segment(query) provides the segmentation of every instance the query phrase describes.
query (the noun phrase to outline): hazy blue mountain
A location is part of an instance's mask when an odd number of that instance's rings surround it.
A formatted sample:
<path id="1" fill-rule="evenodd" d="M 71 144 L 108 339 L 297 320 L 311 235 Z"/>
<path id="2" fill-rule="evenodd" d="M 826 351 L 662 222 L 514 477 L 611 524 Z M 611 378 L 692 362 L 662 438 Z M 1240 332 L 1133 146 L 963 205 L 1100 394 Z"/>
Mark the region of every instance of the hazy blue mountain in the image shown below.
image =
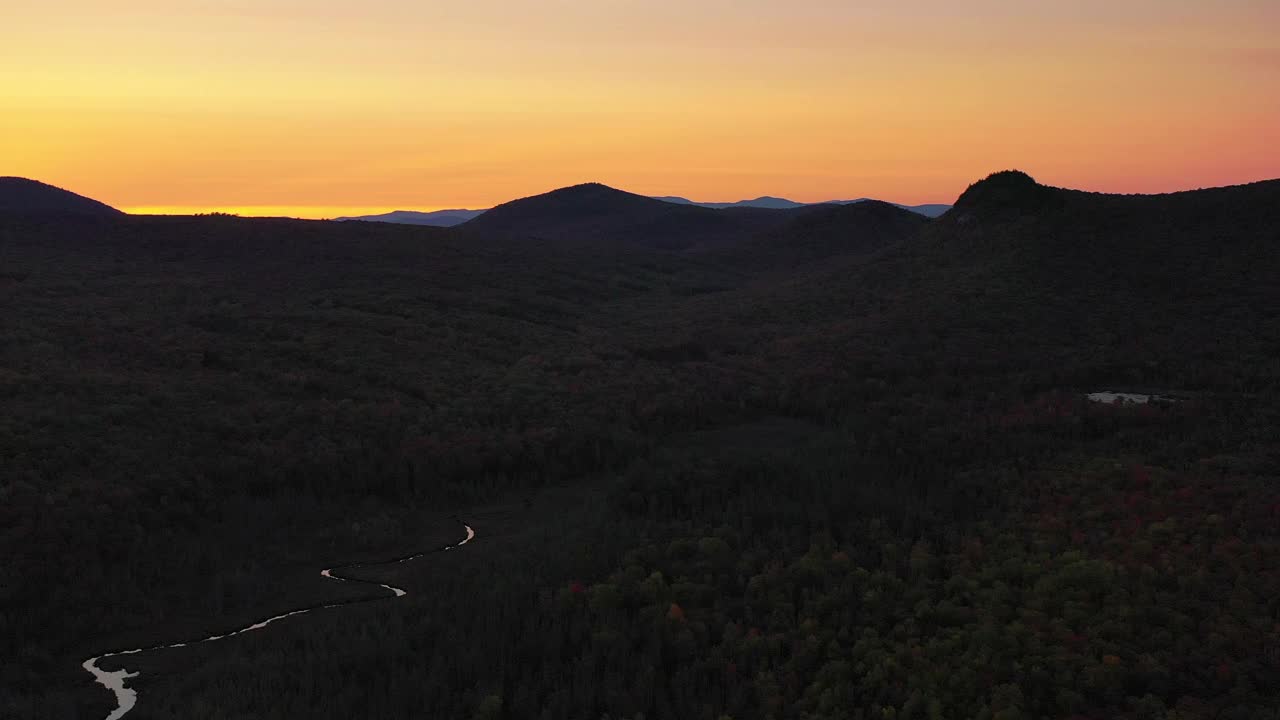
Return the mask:
<path id="1" fill-rule="evenodd" d="M 931 218 L 940 217 L 951 209 L 951 205 L 943 204 L 922 204 L 913 206 L 903 205 L 898 206 L 911 211 Z"/>
<path id="2" fill-rule="evenodd" d="M 755 199 L 732 202 L 699 202 L 676 196 L 659 196 L 654 199 L 676 204 L 697 206 L 716 209 L 737 208 L 745 207 L 775 209 L 791 209 L 808 206 L 829 204 L 838 205 L 846 205 L 870 201 L 874 198 L 861 198 L 846 200 L 834 200 L 818 203 L 802 203 L 783 198 L 764 196 Z M 941 204 L 906 205 L 891 203 L 901 208 L 932 218 L 937 217 L 949 210 L 951 205 Z"/>
<path id="3" fill-rule="evenodd" d="M 694 205 L 708 208 L 717 209 L 748 207 L 771 209 L 793 209 L 806 205 L 788 199 L 769 196 L 763 196 L 753 199 L 734 202 L 698 202 L 676 196 L 660 196 L 653 198 L 667 202 L 685 205 Z"/>
<path id="4" fill-rule="evenodd" d="M 374 215 L 335 218 L 336 221 L 352 221 L 377 222 L 445 227 L 451 227 L 461 224 L 482 214 L 486 210 L 450 209 L 430 212 L 424 212 L 404 210 L 398 210 L 382 214 Z"/>

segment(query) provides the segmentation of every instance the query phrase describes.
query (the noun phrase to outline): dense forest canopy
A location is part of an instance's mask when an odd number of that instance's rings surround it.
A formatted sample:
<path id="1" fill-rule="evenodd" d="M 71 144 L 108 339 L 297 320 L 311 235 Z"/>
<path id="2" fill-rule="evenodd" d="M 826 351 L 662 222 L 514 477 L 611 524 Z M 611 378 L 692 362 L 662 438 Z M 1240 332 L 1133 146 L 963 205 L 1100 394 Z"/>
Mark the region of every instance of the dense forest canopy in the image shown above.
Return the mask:
<path id="1" fill-rule="evenodd" d="M 1280 700 L 1280 182 L 1157 196 L 1108 196 L 1044 187 L 1021 173 L 1000 173 L 972 186 L 946 215 L 931 221 L 885 204 L 739 212 L 685 207 L 588 185 L 509 204 L 457 228 L 231 218 L 0 214 L 0 489 L 0 635 L 13 644 L 0 659 L 0 713 L 5 717 L 104 718 L 112 698 L 79 667 L 91 654 L 217 632 L 298 606 L 369 596 L 369 588 L 322 583 L 317 570 L 456 542 L 462 517 L 478 534 L 464 549 L 365 573 L 411 591 L 396 603 L 363 603 L 218 644 L 134 655 L 139 718 L 381 717 L 744 720 L 752 718 L 1276 718 Z M 1152 404 L 1089 402 L 1097 389 L 1160 394 Z"/>

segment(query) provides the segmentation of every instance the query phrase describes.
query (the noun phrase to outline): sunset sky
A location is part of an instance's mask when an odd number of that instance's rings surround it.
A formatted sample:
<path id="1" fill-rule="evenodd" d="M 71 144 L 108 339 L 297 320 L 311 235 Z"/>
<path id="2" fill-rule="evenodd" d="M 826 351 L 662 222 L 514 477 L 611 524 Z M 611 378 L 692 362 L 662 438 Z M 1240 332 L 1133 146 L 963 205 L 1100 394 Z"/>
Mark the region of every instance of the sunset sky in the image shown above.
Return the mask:
<path id="1" fill-rule="evenodd" d="M 401 209 L 480 207 L 578 182 L 598 181 L 635 192 L 727 201 L 773 193 L 804 201 L 870 196 L 906 203 L 951 202 L 968 183 L 994 170 L 1017 167 L 1050 184 L 1115 192 L 1157 192 L 1280 177 L 1280 0 L 967 0 L 201 0 L 6 0 L 0 8 L 0 174 L 37 178 L 136 212 L 224 211 L 318 217 Z"/>

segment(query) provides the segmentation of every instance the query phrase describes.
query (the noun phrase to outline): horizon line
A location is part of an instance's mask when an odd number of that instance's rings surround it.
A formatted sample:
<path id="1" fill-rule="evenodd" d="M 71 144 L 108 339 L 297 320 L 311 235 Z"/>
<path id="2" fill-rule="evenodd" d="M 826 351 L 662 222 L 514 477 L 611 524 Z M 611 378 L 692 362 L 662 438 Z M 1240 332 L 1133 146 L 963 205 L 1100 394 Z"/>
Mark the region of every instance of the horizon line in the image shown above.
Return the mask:
<path id="1" fill-rule="evenodd" d="M 399 205 L 331 205 L 274 203 L 268 204 L 217 203 L 201 204 L 108 204 L 130 215 L 160 215 L 185 216 L 214 213 L 224 213 L 247 217 L 278 217 L 317 220 L 359 216 L 378 215 L 399 211 L 428 213 L 450 210 L 485 211 L 507 202 L 536 196 L 564 188 L 594 182 L 593 181 L 559 186 L 533 193 L 509 198 L 487 207 L 461 207 L 456 203 L 415 206 Z M 829 197 L 824 200 L 798 200 L 782 195 L 764 194 L 728 201 L 694 200 L 685 195 L 671 194 L 652 195 L 623 189 L 607 183 L 599 183 L 620 191 L 651 198 L 680 198 L 701 204 L 727 204 L 765 197 L 779 198 L 810 205 L 859 199 L 872 199 L 905 206 L 953 205 L 962 193 L 963 189 L 950 201 L 903 201 L 870 195 L 860 195 L 843 200 Z M 1145 192 L 1135 191 L 1100 190 L 1046 182 L 1032 174 L 1037 183 L 1048 187 L 1085 192 L 1116 195 L 1163 195 L 1209 189 L 1241 186 L 1280 180 L 1280 175 L 1220 184 L 1183 185 L 1179 188 Z M 81 190 L 55 181 L 49 184 L 79 193 Z M 969 184 L 978 182 L 997 171 L 972 179 Z M 91 193 L 86 196 L 100 199 Z"/>

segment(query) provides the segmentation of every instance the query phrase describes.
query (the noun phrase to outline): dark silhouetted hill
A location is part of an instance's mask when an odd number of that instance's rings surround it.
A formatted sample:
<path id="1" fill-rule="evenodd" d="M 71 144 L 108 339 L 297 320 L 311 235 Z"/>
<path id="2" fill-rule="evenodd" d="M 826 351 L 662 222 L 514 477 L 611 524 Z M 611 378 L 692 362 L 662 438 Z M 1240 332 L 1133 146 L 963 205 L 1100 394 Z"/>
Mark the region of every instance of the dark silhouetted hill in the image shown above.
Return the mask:
<path id="1" fill-rule="evenodd" d="M 0 177 L 0 214 L 11 215 L 66 215 L 110 217 L 124 215 L 120 211 L 100 202 L 41 182 L 19 177 Z"/>
<path id="2" fill-rule="evenodd" d="M 1117 280 L 1116 272 L 1137 278 L 1160 274 L 1194 286 L 1213 276 L 1205 274 L 1216 267 L 1245 265 L 1257 259 L 1274 259 L 1280 241 L 1280 181 L 1157 195 L 1120 195 L 1087 192 L 1043 186 L 1022 172 L 1000 172 L 971 186 L 959 198 L 953 210 L 930 228 L 939 250 L 946 249 L 957 262 L 1016 266 L 1021 272 L 1038 273 L 1078 287 L 1098 286 L 1098 279 Z"/>
<path id="3" fill-rule="evenodd" d="M 834 258 L 865 256 L 910 240 L 931 221 L 922 215 L 891 204 L 877 201 L 867 201 L 844 205 L 839 204 L 806 206 L 787 222 L 752 238 L 742 244 L 723 248 L 715 255 L 728 265 L 737 266 L 783 269 L 808 262 L 828 261 Z"/>
<path id="4" fill-rule="evenodd" d="M 784 222 L 789 218 L 788 211 L 747 208 L 719 210 L 667 202 L 618 190 L 598 183 L 590 183 L 565 188 L 499 205 L 460 227 L 469 232 L 496 237 L 629 242 L 652 247 L 679 250 L 734 241 Z"/>
<path id="5" fill-rule="evenodd" d="M 747 207 L 773 209 L 794 209 L 804 207 L 824 205 L 846 205 L 867 202 L 880 202 L 867 197 L 850 200 L 834 200 L 817 203 L 802 203 L 784 198 L 768 196 L 734 202 L 699 202 L 676 196 L 660 196 L 654 198 L 671 203 L 704 207 L 716 209 L 739 208 Z M 929 217 L 938 217 L 950 209 L 950 205 L 938 204 L 906 205 L 891 203 L 896 206 Z"/>
<path id="6" fill-rule="evenodd" d="M 776 316 L 782 307 L 812 318 L 845 311 L 858 315 L 873 307 L 882 324 L 878 345 L 901 357 L 941 357 L 959 373 L 986 372 L 981 368 L 1018 366 L 1047 383 L 1124 383 L 1179 388 L 1247 386 L 1280 345 L 1280 181 L 1158 195 L 1113 195 L 1047 187 L 1020 172 L 1001 172 L 971 186 L 948 214 L 923 226 L 917 237 L 867 261 L 834 265 L 822 276 L 808 276 L 792 286 L 772 288 L 758 301 L 761 314 Z M 855 339 L 823 327 L 814 331 L 834 354 L 847 342 L 863 347 L 871 335 L 862 329 Z"/>

